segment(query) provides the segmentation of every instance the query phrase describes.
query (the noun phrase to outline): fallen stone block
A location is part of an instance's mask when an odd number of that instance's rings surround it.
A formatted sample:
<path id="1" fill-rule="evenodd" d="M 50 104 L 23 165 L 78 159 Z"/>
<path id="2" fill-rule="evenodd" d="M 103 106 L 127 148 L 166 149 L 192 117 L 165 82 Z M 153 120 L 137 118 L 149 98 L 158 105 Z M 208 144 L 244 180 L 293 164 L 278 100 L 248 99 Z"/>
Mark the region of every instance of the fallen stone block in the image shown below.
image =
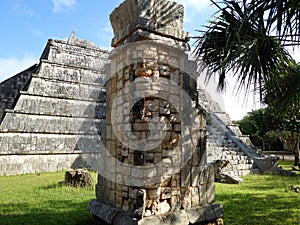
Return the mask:
<path id="1" fill-rule="evenodd" d="M 239 177 L 226 174 L 224 174 L 224 177 L 225 183 L 232 184 L 239 184 L 243 183 L 243 179 Z"/>

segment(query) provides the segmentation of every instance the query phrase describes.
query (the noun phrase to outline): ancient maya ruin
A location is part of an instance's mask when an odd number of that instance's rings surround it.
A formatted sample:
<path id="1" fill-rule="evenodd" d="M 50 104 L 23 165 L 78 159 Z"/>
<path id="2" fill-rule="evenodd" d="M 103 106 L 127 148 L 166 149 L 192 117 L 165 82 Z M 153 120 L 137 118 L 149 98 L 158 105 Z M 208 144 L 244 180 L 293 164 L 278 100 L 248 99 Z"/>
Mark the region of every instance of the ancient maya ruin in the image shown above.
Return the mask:
<path id="1" fill-rule="evenodd" d="M 197 84 L 197 63 L 188 59 L 188 34 L 183 29 L 183 5 L 165 0 L 127 0 L 112 12 L 110 19 L 115 35 L 111 43 L 114 48 L 111 52 L 101 49 L 90 42 L 77 38 L 73 32 L 68 41 L 49 40 L 41 56 L 39 64 L 33 66 L 0 84 L 0 175 L 10 175 L 27 173 L 60 171 L 66 168 L 92 168 L 99 171 L 96 199 L 90 202 L 89 209 L 97 217 L 111 224 L 125 224 L 131 224 L 161 224 L 163 220 L 170 224 L 185 224 L 211 221 L 215 221 L 222 216 L 223 210 L 215 201 L 213 161 L 226 159 L 229 163 L 223 172 L 229 175 L 245 175 L 259 168 L 255 162 L 259 155 L 253 151 L 248 137 L 242 135 L 238 128 L 232 124 L 228 116 L 208 94 L 203 86 Z"/>

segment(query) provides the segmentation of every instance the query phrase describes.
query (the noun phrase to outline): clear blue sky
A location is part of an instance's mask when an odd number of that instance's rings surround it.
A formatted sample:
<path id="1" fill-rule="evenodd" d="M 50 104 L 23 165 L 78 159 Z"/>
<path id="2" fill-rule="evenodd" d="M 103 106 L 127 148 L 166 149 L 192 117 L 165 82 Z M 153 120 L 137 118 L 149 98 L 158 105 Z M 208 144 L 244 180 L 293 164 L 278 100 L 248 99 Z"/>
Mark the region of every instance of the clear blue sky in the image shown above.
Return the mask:
<path id="1" fill-rule="evenodd" d="M 97 45 L 105 49 L 109 49 L 113 35 L 109 20 L 109 15 L 123 0 L 0 0 L 0 25 L 1 29 L 0 44 L 0 82 L 38 62 L 40 56 L 46 44 L 48 39 L 60 39 L 67 40 L 71 32 L 75 31 L 77 37 L 94 42 Z M 184 29 L 194 35 L 196 34 L 195 30 L 202 29 L 215 11 L 211 5 L 209 0 L 176 0 L 185 6 L 185 16 Z M 247 107 L 241 106 L 243 98 L 239 101 L 231 96 L 229 90 L 226 96 L 224 95 L 225 104 L 228 112 L 233 119 L 240 119 L 247 111 L 251 111 L 253 104 L 249 103 Z"/>

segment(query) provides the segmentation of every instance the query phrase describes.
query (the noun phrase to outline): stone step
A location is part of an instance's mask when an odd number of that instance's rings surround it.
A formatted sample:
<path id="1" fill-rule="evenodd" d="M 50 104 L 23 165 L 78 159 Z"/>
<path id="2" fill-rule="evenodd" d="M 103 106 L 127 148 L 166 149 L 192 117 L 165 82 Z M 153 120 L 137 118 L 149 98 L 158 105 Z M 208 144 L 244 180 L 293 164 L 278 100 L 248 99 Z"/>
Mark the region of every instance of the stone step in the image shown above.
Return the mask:
<path id="1" fill-rule="evenodd" d="M 230 150 L 231 152 L 235 152 L 237 155 L 240 151 L 240 148 L 236 147 L 231 147 L 225 146 L 225 148 Z"/>
<path id="2" fill-rule="evenodd" d="M 230 150 L 232 151 L 225 151 L 222 149 L 223 150 L 223 154 L 225 155 L 238 156 L 240 158 L 244 159 L 248 159 L 249 157 L 242 152 L 238 151 Z"/>
<path id="3" fill-rule="evenodd" d="M 0 126 L 0 131 L 9 132 L 32 133 L 43 133 L 66 134 L 97 134 L 101 128 L 104 121 L 100 119 L 89 118 L 63 117 L 52 116 L 23 114 L 7 113 Z"/>
<path id="4" fill-rule="evenodd" d="M 227 171 L 223 173 L 225 173 L 232 176 L 245 176 L 250 174 L 251 172 L 251 170 L 244 170 L 236 171 L 238 170 L 234 171 Z"/>
<path id="5" fill-rule="evenodd" d="M 223 168 L 222 172 L 223 171 L 239 171 L 246 170 L 250 170 L 254 167 L 253 166 L 252 164 L 242 164 L 238 165 L 228 165 L 227 167 Z"/>
<path id="6" fill-rule="evenodd" d="M 39 115 L 46 115 L 66 117 L 87 118 L 98 118 L 105 119 L 105 109 L 106 103 L 100 102 L 79 100 L 58 98 L 46 97 L 34 95 L 30 95 L 22 93 L 14 109 L 15 110 L 5 110 L 6 113 L 24 114 Z"/>
<path id="7" fill-rule="evenodd" d="M 242 135 L 242 134 L 239 128 L 239 125 L 235 124 L 230 124 L 232 125 L 228 125 L 228 126 L 235 134 L 239 136 Z"/>

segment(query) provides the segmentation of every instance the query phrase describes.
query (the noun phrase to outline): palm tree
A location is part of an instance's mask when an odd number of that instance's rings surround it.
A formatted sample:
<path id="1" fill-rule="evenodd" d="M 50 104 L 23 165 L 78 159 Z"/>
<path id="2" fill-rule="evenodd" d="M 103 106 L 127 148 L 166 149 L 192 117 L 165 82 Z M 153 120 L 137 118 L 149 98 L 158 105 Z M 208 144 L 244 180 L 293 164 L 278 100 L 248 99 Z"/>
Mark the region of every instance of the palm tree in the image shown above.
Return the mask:
<path id="1" fill-rule="evenodd" d="M 268 86 L 267 83 L 271 83 L 277 76 L 275 72 L 279 67 L 282 74 L 288 73 L 290 64 L 293 60 L 285 47 L 300 43 L 300 37 L 299 33 L 300 27 L 300 5 L 298 0 L 271 0 L 267 1 L 263 0 L 254 0 L 232 1 L 224 0 L 218 3 L 213 0 L 210 1 L 220 10 L 215 14 L 215 19 L 211 21 L 206 31 L 200 31 L 201 35 L 197 39 L 196 43 L 195 54 L 205 62 L 209 70 L 213 72 L 207 78 L 209 80 L 213 73 L 218 76 L 219 81 L 218 86 L 220 90 L 224 89 L 229 71 L 235 76 L 237 76 L 237 85 L 239 91 L 244 86 L 248 92 L 254 84 L 254 90 L 258 91 L 262 100 Z"/>
<path id="2" fill-rule="evenodd" d="M 219 81 L 218 86 L 220 90 L 224 89 L 227 78 L 230 74 L 237 77 L 237 91 L 244 87 L 248 91 L 252 88 L 260 94 L 261 100 L 266 103 L 280 115 L 280 121 L 285 117 L 292 118 L 300 114 L 300 65 L 296 63 L 287 50 L 287 46 L 294 46 L 300 44 L 300 4 L 299 0 L 231 0 L 222 0 L 218 3 L 213 0 L 210 1 L 219 9 L 205 31 L 199 31 L 201 35 L 196 38 L 196 43 L 195 54 L 204 62 L 211 73 L 206 77 L 208 81 L 212 75 L 217 75 Z M 296 142 L 298 158 L 294 160 L 299 162 L 299 142 Z M 298 132 L 294 132 L 296 137 L 300 133 L 298 129 Z"/>

